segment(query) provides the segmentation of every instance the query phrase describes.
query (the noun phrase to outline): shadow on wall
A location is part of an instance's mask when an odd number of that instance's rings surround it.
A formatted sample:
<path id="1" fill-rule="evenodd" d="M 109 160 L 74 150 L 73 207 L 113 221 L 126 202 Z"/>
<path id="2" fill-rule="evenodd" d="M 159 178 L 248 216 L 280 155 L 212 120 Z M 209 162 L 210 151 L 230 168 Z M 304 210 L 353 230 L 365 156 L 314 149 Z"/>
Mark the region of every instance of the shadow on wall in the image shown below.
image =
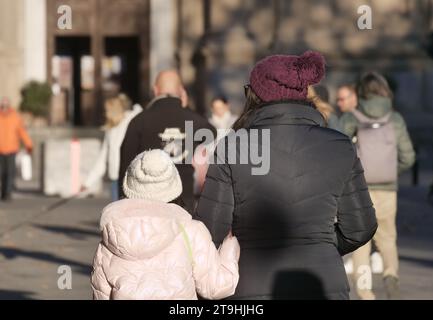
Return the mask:
<path id="1" fill-rule="evenodd" d="M 321 281 L 314 275 L 308 272 L 299 270 L 300 271 L 282 271 L 278 272 L 275 278 L 273 287 L 272 298 L 274 300 L 327 300 Z"/>

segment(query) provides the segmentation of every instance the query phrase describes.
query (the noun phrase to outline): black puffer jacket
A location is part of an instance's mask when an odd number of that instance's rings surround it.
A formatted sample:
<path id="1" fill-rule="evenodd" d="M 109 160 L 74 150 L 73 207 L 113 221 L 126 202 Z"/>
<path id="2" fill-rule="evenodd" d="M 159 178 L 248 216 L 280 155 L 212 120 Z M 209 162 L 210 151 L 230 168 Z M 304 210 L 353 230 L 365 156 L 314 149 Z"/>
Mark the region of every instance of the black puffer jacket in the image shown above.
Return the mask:
<path id="1" fill-rule="evenodd" d="M 249 128 L 270 129 L 270 172 L 266 175 L 251 175 L 252 165 L 240 164 L 228 164 L 228 158 L 221 159 L 225 164 L 211 165 L 196 215 L 209 228 L 216 244 L 220 244 L 231 228 L 241 244 L 240 279 L 235 298 L 349 299 L 349 288 L 341 256 L 354 251 L 372 238 L 377 228 L 376 218 L 363 173 L 363 169 L 352 144 L 348 137 L 336 131 L 323 127 L 324 120 L 320 113 L 311 107 L 297 103 L 267 105 L 254 113 L 250 120 Z M 235 139 L 238 152 L 240 139 Z"/>

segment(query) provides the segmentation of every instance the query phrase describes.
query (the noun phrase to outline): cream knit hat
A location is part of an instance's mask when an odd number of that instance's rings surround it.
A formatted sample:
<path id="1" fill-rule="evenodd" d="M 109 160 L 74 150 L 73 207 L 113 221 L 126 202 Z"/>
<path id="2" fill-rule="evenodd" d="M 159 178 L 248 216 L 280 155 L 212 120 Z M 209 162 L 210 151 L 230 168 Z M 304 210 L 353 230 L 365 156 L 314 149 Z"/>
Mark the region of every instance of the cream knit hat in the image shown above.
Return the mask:
<path id="1" fill-rule="evenodd" d="M 123 190 L 127 198 L 132 199 L 141 199 L 161 201 L 168 203 L 178 198 L 182 193 L 182 183 L 177 169 L 167 153 L 161 150 L 151 150 L 142 153 L 135 158 L 131 163 L 126 173 L 123 183 Z"/>

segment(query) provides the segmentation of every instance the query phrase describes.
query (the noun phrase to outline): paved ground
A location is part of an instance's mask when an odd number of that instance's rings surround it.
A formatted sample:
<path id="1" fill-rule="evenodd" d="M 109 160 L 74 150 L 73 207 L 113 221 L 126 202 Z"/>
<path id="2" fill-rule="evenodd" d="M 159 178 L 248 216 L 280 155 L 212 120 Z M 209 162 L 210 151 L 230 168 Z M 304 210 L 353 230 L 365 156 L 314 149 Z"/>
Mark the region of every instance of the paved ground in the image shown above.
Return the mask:
<path id="1" fill-rule="evenodd" d="M 56 203 L 60 199 L 46 198 L 26 198 L 7 205 L 2 204 L 0 208 L 0 241 L 0 299 L 91 299 L 89 281 L 92 259 L 100 236 L 97 228 L 100 210 L 109 202 L 105 199 L 95 199 L 75 200 L 41 216 L 40 211 L 46 206 Z M 72 272 L 72 290 L 59 290 L 57 284 L 59 276 L 58 268 L 63 265 L 71 266 Z"/>
<path id="2" fill-rule="evenodd" d="M 91 299 L 89 277 L 93 255 L 99 239 L 97 224 L 101 210 L 108 202 L 107 198 L 95 199 L 83 199 L 71 201 L 45 214 L 42 210 L 58 202 L 58 198 L 47 198 L 30 194 L 19 194 L 14 203 L 6 204 L 0 203 L 0 299 Z M 433 208 L 425 202 L 426 187 L 413 188 L 404 183 L 399 198 L 399 237 L 402 294 L 405 299 L 433 299 Z M 58 267 L 66 264 L 72 268 L 72 290 L 59 290 L 57 283 L 59 276 Z M 374 288 L 379 298 L 385 298 L 380 277 L 376 277 Z M 423 184 L 430 179 L 431 175 L 424 180 Z"/>
<path id="3" fill-rule="evenodd" d="M 424 299 L 433 300 L 433 207 L 426 202 L 425 197 L 428 188 L 419 188 L 403 187 L 399 196 L 398 231 L 399 238 L 398 241 L 400 261 L 401 290 L 402 298 L 410 300 L 417 299 Z M 386 299 L 381 276 L 375 275 L 374 277 L 373 288 L 378 299 Z M 352 289 L 351 297 L 355 300 L 356 296 Z"/>

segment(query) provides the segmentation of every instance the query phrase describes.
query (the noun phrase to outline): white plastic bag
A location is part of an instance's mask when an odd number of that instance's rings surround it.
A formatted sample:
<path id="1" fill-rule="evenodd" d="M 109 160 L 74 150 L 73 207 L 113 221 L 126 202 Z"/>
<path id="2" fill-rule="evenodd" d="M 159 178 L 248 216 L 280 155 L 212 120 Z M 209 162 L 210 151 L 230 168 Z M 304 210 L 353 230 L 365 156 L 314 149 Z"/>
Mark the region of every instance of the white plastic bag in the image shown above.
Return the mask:
<path id="1" fill-rule="evenodd" d="M 31 156 L 27 153 L 23 153 L 20 158 L 21 176 L 21 178 L 25 181 L 30 181 L 32 178 L 32 160 Z"/>

